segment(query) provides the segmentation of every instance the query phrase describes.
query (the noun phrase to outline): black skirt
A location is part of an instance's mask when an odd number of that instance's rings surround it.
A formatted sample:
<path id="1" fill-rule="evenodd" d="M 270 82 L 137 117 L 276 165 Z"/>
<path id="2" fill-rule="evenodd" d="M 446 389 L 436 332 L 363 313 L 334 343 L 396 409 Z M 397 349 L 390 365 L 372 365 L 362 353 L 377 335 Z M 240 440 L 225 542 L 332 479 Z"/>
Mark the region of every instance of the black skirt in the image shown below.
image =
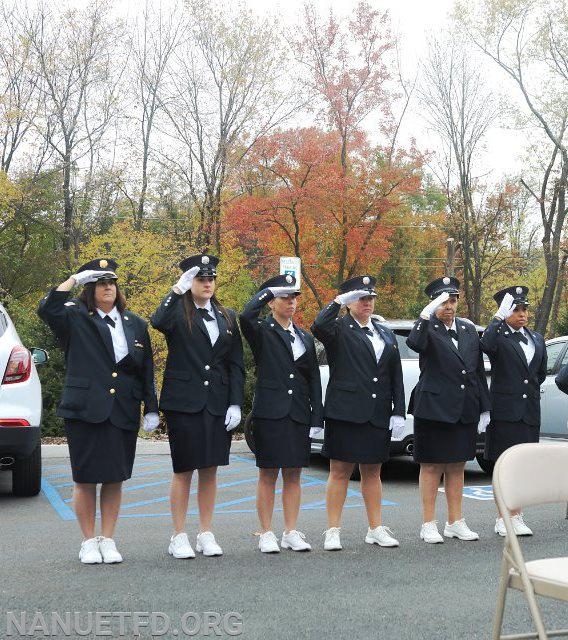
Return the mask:
<path id="1" fill-rule="evenodd" d="M 72 420 L 65 420 L 65 430 L 69 449 L 73 480 L 77 483 L 112 483 L 121 482 L 131 477 L 135 455 L 137 438 L 137 432 L 121 429 L 115 426 L 109 420 L 101 423 L 94 423 Z"/>
<path id="2" fill-rule="evenodd" d="M 486 432 L 484 457 L 488 460 L 496 461 L 501 454 L 507 449 L 517 444 L 538 442 L 540 429 L 539 426 L 531 425 L 522 422 L 491 421 Z"/>
<path id="3" fill-rule="evenodd" d="M 465 424 L 461 422 L 449 423 L 435 421 L 414 417 L 414 444 L 413 457 L 416 462 L 433 463 L 446 463 L 465 462 L 474 458 L 476 454 L 477 428 L 477 423 Z"/>
<path id="4" fill-rule="evenodd" d="M 197 413 L 191 413 L 172 411 L 164 411 L 167 424 L 170 448 L 174 473 L 179 473 L 196 469 L 228 465 L 231 441 L 231 433 L 227 431 L 224 422 L 224 416 L 215 416 L 206 409 Z"/>
<path id="5" fill-rule="evenodd" d="M 254 418 L 254 431 L 256 466 L 260 468 L 296 468 L 309 466 L 310 447 L 309 426 L 296 422 L 288 417 L 280 419 L 268 419 Z"/>
<path id="6" fill-rule="evenodd" d="M 356 423 L 336 420 L 329 418 L 325 420 L 324 443 L 321 454 L 330 459 L 348 462 L 370 464 L 377 464 L 385 462 L 389 459 L 390 451 L 391 432 L 388 427 L 378 428 L 369 422 L 363 423 Z"/>

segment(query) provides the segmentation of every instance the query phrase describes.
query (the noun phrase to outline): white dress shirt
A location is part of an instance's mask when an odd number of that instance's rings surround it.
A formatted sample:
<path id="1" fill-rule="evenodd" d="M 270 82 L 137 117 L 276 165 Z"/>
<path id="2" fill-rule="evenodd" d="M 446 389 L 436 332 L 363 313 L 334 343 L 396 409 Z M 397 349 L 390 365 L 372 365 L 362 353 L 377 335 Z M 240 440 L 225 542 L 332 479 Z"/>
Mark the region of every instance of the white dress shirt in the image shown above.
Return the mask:
<path id="1" fill-rule="evenodd" d="M 114 321 L 115 325 L 114 327 L 109 324 L 107 324 L 110 330 L 115 357 L 115 362 L 118 362 L 124 358 L 128 353 L 128 347 L 124 331 L 120 314 L 114 306 L 111 311 L 107 314 L 97 307 L 97 311 L 100 317 L 104 319 L 107 315 Z"/>
<path id="2" fill-rule="evenodd" d="M 530 335 L 521 327 L 518 331 L 512 328 L 507 324 L 507 328 L 508 327 L 512 334 L 517 333 L 517 332 L 524 336 L 527 340 L 527 344 L 519 340 L 519 344 L 523 351 L 525 355 L 528 364 L 530 365 L 535 353 L 535 346 L 533 341 Z"/>
<path id="3" fill-rule="evenodd" d="M 202 308 L 206 309 L 213 320 L 204 320 L 204 323 L 210 338 L 211 344 L 214 345 L 217 340 L 219 336 L 219 329 L 217 319 L 215 314 L 212 308 L 211 302 L 207 300 L 207 302 Z M 200 308 L 196 304 L 196 309 Z"/>
<path id="4" fill-rule="evenodd" d="M 285 330 L 289 332 L 294 339 L 291 342 L 291 346 L 293 355 L 294 362 L 306 352 L 306 348 L 301 338 L 296 331 L 292 323 L 291 322 Z"/>
<path id="5" fill-rule="evenodd" d="M 366 337 L 371 341 L 376 357 L 376 360 L 378 363 L 383 352 L 385 344 L 382 338 L 369 319 L 368 323 L 364 326 L 357 322 L 362 329 L 366 327 L 371 331 L 371 334 L 366 333 Z"/>
<path id="6" fill-rule="evenodd" d="M 455 319 L 454 319 L 451 326 L 449 327 L 446 325 L 444 325 L 447 331 L 451 330 L 452 329 L 457 333 L 457 327 Z M 458 348 L 458 342 L 455 338 L 451 337 L 451 339 L 457 350 Z"/>

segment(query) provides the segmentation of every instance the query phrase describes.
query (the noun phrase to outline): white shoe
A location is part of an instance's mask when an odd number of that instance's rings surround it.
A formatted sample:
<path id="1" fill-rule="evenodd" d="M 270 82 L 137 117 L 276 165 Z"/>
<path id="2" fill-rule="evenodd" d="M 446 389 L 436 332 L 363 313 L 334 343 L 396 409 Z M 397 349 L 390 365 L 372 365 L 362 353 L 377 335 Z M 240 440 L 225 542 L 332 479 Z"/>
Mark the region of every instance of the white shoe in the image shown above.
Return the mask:
<path id="1" fill-rule="evenodd" d="M 195 558 L 195 553 L 190 545 L 187 533 L 183 532 L 171 537 L 168 549 L 168 553 L 174 557 L 180 559 Z"/>
<path id="2" fill-rule="evenodd" d="M 331 551 L 338 550 L 342 550 L 342 546 L 340 540 L 340 527 L 332 527 L 324 531 L 325 540 L 324 538 L 324 550 Z"/>
<path id="3" fill-rule="evenodd" d="M 103 562 L 107 564 L 118 563 L 123 561 L 121 554 L 117 551 L 116 545 L 113 539 L 104 537 L 101 536 L 99 540 L 99 549 L 102 556 Z"/>
<path id="4" fill-rule="evenodd" d="M 295 530 L 291 530 L 287 533 L 283 532 L 281 540 L 281 547 L 285 549 L 291 549 L 294 551 L 311 551 L 312 548 L 310 544 L 305 541 L 305 536 L 302 532 Z"/>
<path id="5" fill-rule="evenodd" d="M 495 533 L 502 537 L 506 537 L 506 528 L 504 524 L 503 518 L 499 517 L 500 518 L 496 518 L 494 530 Z"/>
<path id="6" fill-rule="evenodd" d="M 268 531 L 260 535 L 259 542 L 258 546 L 261 552 L 266 553 L 280 553 L 280 548 L 278 544 L 278 541 L 275 535 L 272 531 Z"/>
<path id="7" fill-rule="evenodd" d="M 85 564 L 95 564 L 102 563 L 102 556 L 99 547 L 99 539 L 95 537 L 93 538 L 84 540 L 81 545 L 79 556 L 80 561 Z"/>
<path id="8" fill-rule="evenodd" d="M 450 525 L 447 521 L 444 530 L 444 537 L 457 538 L 466 541 L 472 541 L 479 540 L 479 534 L 470 530 L 466 523 L 464 518 L 460 519 L 451 524 Z"/>
<path id="9" fill-rule="evenodd" d="M 202 532 L 197 535 L 196 548 L 197 552 L 201 552 L 205 556 L 221 556 L 223 553 L 222 548 L 218 545 L 212 532 L 206 531 L 207 532 Z"/>
<path id="10" fill-rule="evenodd" d="M 436 521 L 431 521 L 422 524 L 420 531 L 420 538 L 426 542 L 431 544 L 442 543 L 444 542 L 443 538 L 440 534 L 438 530 Z"/>
<path id="11" fill-rule="evenodd" d="M 515 534 L 518 536 L 532 536 L 533 534 L 532 530 L 524 523 L 523 514 L 521 513 L 513 516 L 511 518 Z"/>
<path id="12" fill-rule="evenodd" d="M 393 537 L 393 532 L 387 527 L 381 525 L 373 529 L 369 528 L 364 541 L 369 544 L 377 544 L 383 547 L 398 547 L 400 542 Z"/>

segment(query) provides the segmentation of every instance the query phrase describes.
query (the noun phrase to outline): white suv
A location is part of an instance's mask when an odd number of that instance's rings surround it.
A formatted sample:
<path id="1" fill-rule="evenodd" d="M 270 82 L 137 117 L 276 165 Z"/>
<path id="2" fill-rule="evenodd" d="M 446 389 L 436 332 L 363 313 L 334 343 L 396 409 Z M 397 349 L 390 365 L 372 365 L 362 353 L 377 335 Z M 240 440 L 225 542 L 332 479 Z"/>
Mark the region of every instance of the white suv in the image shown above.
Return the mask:
<path id="1" fill-rule="evenodd" d="M 0 411 L 0 470 L 11 470 L 13 494 L 19 496 L 31 496 L 39 493 L 41 486 L 41 453 L 40 430 L 42 411 L 41 387 L 35 365 L 47 362 L 47 353 L 42 349 L 28 349 L 24 347 L 6 310 L 0 305 Z"/>

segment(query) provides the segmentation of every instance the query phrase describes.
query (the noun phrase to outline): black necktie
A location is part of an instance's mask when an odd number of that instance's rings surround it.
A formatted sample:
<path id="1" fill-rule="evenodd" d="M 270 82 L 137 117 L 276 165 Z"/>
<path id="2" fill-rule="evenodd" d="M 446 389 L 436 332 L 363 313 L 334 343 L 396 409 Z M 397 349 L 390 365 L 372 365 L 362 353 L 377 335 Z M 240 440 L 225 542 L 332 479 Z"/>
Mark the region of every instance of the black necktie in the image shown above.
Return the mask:
<path id="1" fill-rule="evenodd" d="M 362 329 L 368 337 L 372 337 L 373 335 L 373 331 L 367 326 L 363 327 L 362 328 Z"/>
<path id="2" fill-rule="evenodd" d="M 514 339 L 516 339 L 519 343 L 522 342 L 527 345 L 528 345 L 528 339 L 520 332 L 517 331 L 512 334 Z"/>
<path id="3" fill-rule="evenodd" d="M 209 314 L 209 313 L 207 309 L 203 308 L 196 308 L 197 313 L 201 316 L 204 321 L 211 321 L 215 319 Z"/>
<path id="4" fill-rule="evenodd" d="M 110 316 L 106 315 L 103 318 L 104 321 L 110 326 L 114 328 L 115 328 L 115 322 Z"/>
<path id="5" fill-rule="evenodd" d="M 294 343 L 295 339 L 295 337 L 292 333 L 291 330 L 287 329 L 289 330 L 285 330 L 288 335 L 291 344 Z"/>
<path id="6" fill-rule="evenodd" d="M 447 332 L 448 335 L 455 340 L 458 341 L 458 336 L 457 332 L 453 329 L 448 329 Z"/>

